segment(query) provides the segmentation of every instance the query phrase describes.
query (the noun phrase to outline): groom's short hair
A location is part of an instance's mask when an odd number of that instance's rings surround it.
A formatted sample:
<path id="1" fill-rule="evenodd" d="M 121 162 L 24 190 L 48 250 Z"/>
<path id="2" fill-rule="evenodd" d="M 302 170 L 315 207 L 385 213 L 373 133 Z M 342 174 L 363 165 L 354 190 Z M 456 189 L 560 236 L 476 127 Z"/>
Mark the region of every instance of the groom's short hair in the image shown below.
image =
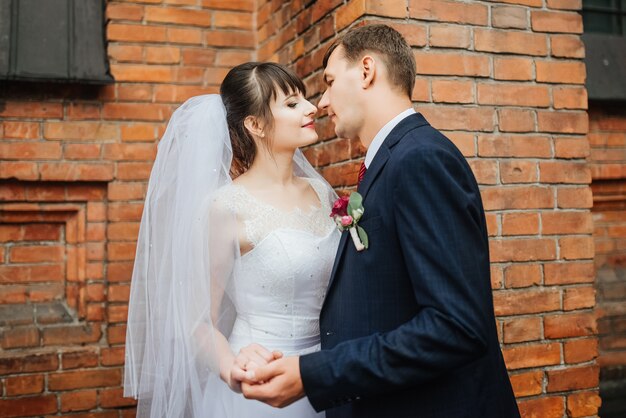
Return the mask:
<path id="1" fill-rule="evenodd" d="M 411 97 L 415 82 L 416 66 L 414 55 L 406 41 L 399 32 L 389 26 L 382 24 L 374 24 L 358 27 L 350 30 L 345 34 L 334 41 L 326 52 L 323 61 L 323 66 L 326 67 L 329 57 L 338 46 L 342 46 L 344 58 L 353 63 L 360 59 L 367 52 L 374 52 L 380 55 L 388 72 L 390 83 Z"/>

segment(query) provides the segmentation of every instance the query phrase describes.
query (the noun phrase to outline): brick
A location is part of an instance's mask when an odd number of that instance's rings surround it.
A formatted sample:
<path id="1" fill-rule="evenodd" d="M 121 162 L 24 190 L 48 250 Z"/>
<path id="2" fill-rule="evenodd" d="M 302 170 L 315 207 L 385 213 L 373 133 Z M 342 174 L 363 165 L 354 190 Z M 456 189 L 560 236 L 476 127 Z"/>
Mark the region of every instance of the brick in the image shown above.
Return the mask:
<path id="1" fill-rule="evenodd" d="M 6 356 L 0 357 L 0 375 L 9 374 L 34 372 L 49 371 L 57 370 L 59 362 L 56 354 L 42 354 L 24 355 L 8 357 Z"/>
<path id="2" fill-rule="evenodd" d="M 523 373 L 511 374 L 510 379 L 513 390 L 516 397 L 523 397 L 527 396 L 538 395 L 542 393 L 542 390 L 544 374 L 542 371 L 532 371 Z"/>
<path id="3" fill-rule="evenodd" d="M 137 5 L 117 3 L 112 3 L 107 5 L 106 12 L 107 19 L 116 20 L 139 21 L 143 20 L 144 11 L 144 7 L 141 5 Z"/>
<path id="4" fill-rule="evenodd" d="M 109 23 L 107 26 L 107 39 L 110 41 L 122 41 L 148 43 L 162 43 L 167 41 L 166 27 L 138 24 L 127 24 Z"/>
<path id="5" fill-rule="evenodd" d="M 202 45 L 202 31 L 199 29 L 181 28 L 177 28 L 171 27 L 167 29 L 167 41 L 170 43 L 182 44 L 187 45 Z"/>
<path id="6" fill-rule="evenodd" d="M 593 238 L 590 236 L 577 237 L 579 236 L 573 236 L 571 237 L 563 237 L 559 239 L 560 258 L 565 260 L 588 259 L 592 259 L 594 255 L 594 247 Z"/>
<path id="7" fill-rule="evenodd" d="M 542 322 L 540 317 L 525 317 L 523 318 L 515 318 L 510 320 L 504 321 L 503 327 L 504 337 L 504 343 L 514 343 L 540 340 L 542 336 Z"/>
<path id="8" fill-rule="evenodd" d="M 560 87 L 553 90 L 553 100 L 555 109 L 587 109 L 587 92 L 585 88 L 579 87 Z"/>
<path id="9" fill-rule="evenodd" d="M 116 366 L 124 364 L 125 354 L 125 347 L 114 347 L 112 348 L 103 348 L 101 351 L 101 361 L 103 366 Z"/>
<path id="10" fill-rule="evenodd" d="M 40 345 L 40 337 L 39 330 L 34 327 L 19 327 L 6 330 L 2 333 L 2 340 L 1 345 L 4 350 L 8 349 L 32 347 L 36 347 Z"/>
<path id="11" fill-rule="evenodd" d="M 77 325 L 66 325 L 59 327 L 49 328 L 43 329 L 43 339 L 44 345 L 65 345 L 86 343 L 95 342 L 99 340 L 102 334 L 102 332 L 98 324 L 94 324 L 89 326 Z"/>
<path id="12" fill-rule="evenodd" d="M 485 210 L 522 209 L 552 208 L 554 204 L 553 190 L 547 187 L 529 186 L 511 186 L 504 188 L 500 187 L 492 188 L 484 188 L 481 192 L 483 199 Z M 524 243 L 519 243 L 520 247 L 523 247 Z"/>
<path id="13" fill-rule="evenodd" d="M 105 181 L 113 179 L 113 165 L 104 163 L 100 164 L 57 163 L 40 164 L 40 174 L 42 180 L 71 181 L 79 180 L 84 181 Z"/>
<path id="14" fill-rule="evenodd" d="M 8 377 L 5 381 L 6 395 L 11 396 L 26 395 L 31 394 L 42 393 L 44 388 L 44 375 L 23 375 L 25 376 Z"/>
<path id="15" fill-rule="evenodd" d="M 123 282 L 130 281 L 132 274 L 133 266 L 133 262 L 112 262 L 108 264 L 107 275 L 107 279 L 111 282 Z"/>
<path id="16" fill-rule="evenodd" d="M 125 45 L 115 44 L 113 45 L 109 45 L 107 51 L 110 58 L 115 62 L 143 62 L 143 47 L 135 45 Z"/>
<path id="17" fill-rule="evenodd" d="M 596 366 L 584 366 L 560 370 L 549 370 L 547 373 L 548 379 L 547 392 L 556 392 L 592 388 L 597 387 L 599 383 L 599 368 Z"/>
<path id="18" fill-rule="evenodd" d="M 110 323 L 123 323 L 127 322 L 128 314 L 128 305 L 109 305 L 107 308 L 107 321 Z"/>
<path id="19" fill-rule="evenodd" d="M 365 1 L 351 1 L 336 9 L 335 14 L 335 26 L 337 32 L 353 23 L 356 20 L 361 17 L 365 14 Z"/>
<path id="20" fill-rule="evenodd" d="M 152 124 L 131 123 L 133 124 L 124 124 L 120 125 L 120 132 L 122 141 L 127 142 L 151 142 L 157 139 L 156 130 L 156 126 Z"/>
<path id="21" fill-rule="evenodd" d="M 580 37 L 572 35 L 551 35 L 550 40 L 551 52 L 552 56 L 562 58 L 584 58 L 585 54 L 585 47 Z"/>
<path id="22" fill-rule="evenodd" d="M 528 28 L 528 14 L 527 9 L 523 7 L 507 6 L 493 6 L 491 12 L 491 20 L 493 27 L 500 28 L 509 28 L 524 29 Z"/>
<path id="23" fill-rule="evenodd" d="M 146 61 L 147 63 L 156 64 L 175 64 L 180 62 L 181 57 L 181 53 L 179 48 L 173 47 L 145 47 Z"/>
<path id="24" fill-rule="evenodd" d="M 145 19 L 147 22 L 164 23 L 170 23 L 182 25 L 186 25 L 204 27 L 211 27 L 211 17 L 212 13 L 210 11 L 202 10 L 182 9 L 178 8 L 155 6 L 148 6 L 145 10 Z"/>
<path id="25" fill-rule="evenodd" d="M 101 152 L 101 146 L 98 144 L 65 144 L 63 150 L 63 158 L 70 160 L 90 160 L 99 159 Z"/>
<path id="26" fill-rule="evenodd" d="M 474 29 L 474 43 L 476 51 L 492 52 L 497 53 L 506 53 L 536 56 L 546 56 L 548 51 L 547 42 L 547 37 L 544 35 L 531 33 L 494 30 Z"/>
<path id="27" fill-rule="evenodd" d="M 107 237 L 109 240 L 122 241 L 136 241 L 138 236 L 139 228 L 139 222 L 110 222 L 107 228 Z"/>
<path id="28" fill-rule="evenodd" d="M 502 236 L 519 235 L 537 235 L 539 232 L 539 216 L 537 213 L 521 212 L 503 213 L 502 220 Z"/>
<path id="29" fill-rule="evenodd" d="M 542 397 L 540 398 L 519 401 L 518 404 L 521 416 L 526 417 L 557 418 L 563 418 L 565 410 L 563 397 Z"/>
<path id="30" fill-rule="evenodd" d="M 84 141 L 99 140 L 115 140 L 118 136 L 118 130 L 116 125 L 108 123 L 96 122 L 49 122 L 44 124 L 44 138 L 51 140 L 80 140 Z"/>
<path id="31" fill-rule="evenodd" d="M 170 116 L 172 110 L 169 106 L 158 104 L 154 104 L 114 103 L 105 103 L 103 107 L 103 117 L 107 119 L 118 120 L 130 120 L 135 121 L 139 120 L 150 121 L 166 121 Z"/>
<path id="32" fill-rule="evenodd" d="M 90 388 L 116 386 L 121 383 L 121 369 L 103 369 L 101 370 L 77 371 L 49 374 L 48 379 L 48 388 L 53 391 L 60 390 L 68 390 L 84 388 Z"/>
<path id="33" fill-rule="evenodd" d="M 568 234 L 588 234 L 593 232 L 593 221 L 589 212 L 554 211 L 552 212 L 542 212 L 542 234 L 545 235 Z"/>
<path id="34" fill-rule="evenodd" d="M 204 38 L 206 45 L 217 47 L 228 47 L 249 49 L 253 49 L 255 46 L 254 34 L 249 31 L 217 30 L 208 31 Z"/>
<path id="35" fill-rule="evenodd" d="M 129 182 L 113 182 L 108 184 L 108 198 L 113 201 L 122 200 L 144 200 L 147 188 L 147 183 Z"/>
<path id="36" fill-rule="evenodd" d="M 538 82 L 557 83 L 584 84 L 586 76 L 585 64 L 581 62 L 542 61 L 536 61 L 536 79 Z"/>
<path id="37" fill-rule="evenodd" d="M 544 285 L 551 285 L 574 284 L 581 283 L 593 283 L 595 277 L 595 273 L 593 263 L 589 262 L 569 262 L 565 263 L 549 263 L 544 265 Z"/>
<path id="38" fill-rule="evenodd" d="M 63 118 L 63 107 L 61 103 L 37 102 L 19 102 L 9 101 L 7 102 L 0 102 L 0 117 L 6 118 L 10 117 L 31 119 L 35 118 L 52 119 Z"/>
<path id="39" fill-rule="evenodd" d="M 2 126 L 4 134 L 3 135 L 5 139 L 38 139 L 41 137 L 40 130 L 41 123 L 37 122 L 8 121 L 7 121 L 3 121 Z"/>
<path id="40" fill-rule="evenodd" d="M 42 246 L 32 245 L 30 246 L 22 246 L 12 247 L 10 252 L 9 259 L 11 263 L 35 263 L 39 262 L 62 261 L 64 256 L 64 248 L 61 246 Z"/>
<path id="41" fill-rule="evenodd" d="M 118 86 L 117 96 L 119 101 L 151 101 L 152 96 L 153 86 L 139 83 L 126 83 Z"/>
<path id="42" fill-rule="evenodd" d="M 125 398 L 123 395 L 123 388 L 115 388 L 111 389 L 104 389 L 100 391 L 100 406 L 103 408 L 117 408 L 136 405 L 137 401 L 131 398 Z"/>
<path id="43" fill-rule="evenodd" d="M 107 337 L 109 344 L 122 344 L 125 342 L 126 332 L 126 325 L 120 325 L 118 326 L 109 326 L 107 329 Z"/>
<path id="44" fill-rule="evenodd" d="M 46 395 L 42 396 L 23 397 L 14 399 L 0 399 L 0 410 L 2 414 L 2 417 L 15 417 L 41 415 L 48 414 L 52 414 L 57 412 L 57 400 L 55 395 Z"/>
<path id="45" fill-rule="evenodd" d="M 593 416 L 597 415 L 602 402 L 602 401 L 597 391 L 593 391 L 589 392 L 580 392 L 568 395 L 567 400 L 567 417 L 578 417 Z"/>
<path id="46" fill-rule="evenodd" d="M 533 31 L 538 32 L 565 33 L 575 33 L 579 34 L 583 32 L 583 27 L 582 16 L 576 13 L 545 11 L 531 11 L 531 26 Z"/>
<path id="47" fill-rule="evenodd" d="M 34 142 L 6 143 L 0 144 L 0 157 L 4 160 L 56 160 L 60 159 L 62 150 L 60 144 L 56 143 Z"/>
<path id="48" fill-rule="evenodd" d="M 442 80 L 432 80 L 432 96 L 434 102 L 453 103 L 470 103 L 474 102 L 474 83 L 470 81 Z"/>
<path id="49" fill-rule="evenodd" d="M 39 176 L 36 163 L 13 162 L 3 161 L 3 164 L 0 165 L 0 178 L 5 179 L 33 180 L 37 180 Z"/>
<path id="50" fill-rule="evenodd" d="M 556 244 L 554 240 L 548 239 L 509 239 L 505 240 L 492 240 L 490 244 L 491 262 L 524 261 L 553 260 L 556 258 Z"/>
<path id="51" fill-rule="evenodd" d="M 560 158 L 568 158 L 572 159 L 577 158 L 586 158 L 590 156 L 589 141 L 584 137 L 563 137 L 563 138 L 554 138 L 555 150 L 555 157 Z"/>
<path id="52" fill-rule="evenodd" d="M 505 161 L 500 164 L 500 178 L 503 183 L 529 183 L 536 182 L 538 178 L 537 166 L 536 163 L 527 161 Z"/>
<path id="53" fill-rule="evenodd" d="M 82 351 L 70 352 L 62 353 L 61 357 L 62 361 L 62 368 L 65 370 L 80 368 L 89 368 L 98 366 L 98 353 L 95 351 L 88 350 L 90 351 Z"/>
<path id="54" fill-rule="evenodd" d="M 498 125 L 501 132 L 521 133 L 528 132 L 532 132 L 536 131 L 535 112 L 530 110 L 510 109 L 503 108 L 498 110 L 497 114 L 498 116 Z"/>
<path id="55" fill-rule="evenodd" d="M 156 144 L 124 144 L 116 143 L 114 144 L 105 144 L 103 147 L 103 155 L 105 159 L 116 161 L 153 161 L 156 156 L 157 147 Z"/>
<path id="56" fill-rule="evenodd" d="M 112 203 L 108 205 L 108 221 L 140 221 L 143 210 L 143 202 L 139 203 L 128 203 Z"/>
<path id="57" fill-rule="evenodd" d="M 469 28 L 461 26 L 431 26 L 429 36 L 429 45 L 434 47 L 469 49 L 471 42 L 471 36 Z"/>
<path id="58" fill-rule="evenodd" d="M 453 53 L 441 53 L 416 51 L 414 53 L 416 64 L 417 74 L 430 75 L 450 75 L 480 77 L 488 77 L 490 74 L 490 66 L 489 57 L 481 55 L 472 55 Z"/>
<path id="59" fill-rule="evenodd" d="M 575 133 L 582 134 L 586 134 L 588 130 L 588 121 L 587 114 L 583 112 L 562 112 L 538 111 L 537 113 L 539 130 L 543 132 L 566 133 L 571 134 Z"/>
<path id="60" fill-rule="evenodd" d="M 509 370 L 514 370 L 526 368 L 547 366 L 560 364 L 561 360 L 561 353 L 560 344 L 556 343 L 540 343 L 536 344 L 529 344 L 503 348 L 503 354 L 506 365 Z"/>
<path id="61" fill-rule="evenodd" d="M 63 264 L 51 264 L 47 265 L 16 266 L 8 265 L 0 266 L 0 283 L 40 282 L 57 281 L 61 281 L 64 279 Z"/>
<path id="62" fill-rule="evenodd" d="M 411 0 L 409 3 L 409 16 L 413 18 L 436 21 L 486 26 L 488 22 L 488 9 L 485 5 L 468 3 L 453 1 L 427 0 Z"/>
<path id="63" fill-rule="evenodd" d="M 248 51 L 218 51 L 216 55 L 216 65 L 220 66 L 231 67 L 247 62 L 252 61 L 252 53 Z"/>
<path id="64" fill-rule="evenodd" d="M 121 242 L 117 242 L 115 243 L 109 243 L 107 246 L 108 259 L 112 261 L 116 261 L 133 260 L 135 256 L 136 248 L 136 244 L 133 242 L 129 243 Z"/>
<path id="65" fill-rule="evenodd" d="M 593 335 L 597 332 L 596 320 L 593 313 L 575 313 L 571 314 L 549 315 L 544 317 L 544 328 L 545 338 L 549 339 L 564 338 L 579 337 Z"/>
<path id="66" fill-rule="evenodd" d="M 128 302 L 130 295 L 130 286 L 126 284 L 115 285 L 111 284 L 108 290 L 108 302 Z"/>
<path id="67" fill-rule="evenodd" d="M 101 302 L 106 299 L 105 294 L 105 288 L 103 283 L 91 283 L 87 285 L 86 294 L 87 300 L 92 301 L 96 301 Z"/>
<path id="68" fill-rule="evenodd" d="M 562 209 L 573 208 L 591 208 L 593 204 L 593 200 L 591 190 L 589 187 L 572 187 L 570 188 L 559 188 L 557 192 L 557 206 Z"/>
<path id="69" fill-rule="evenodd" d="M 118 82 L 153 82 L 160 83 L 171 82 L 175 80 L 174 69 L 170 66 L 148 65 L 118 64 L 111 64 L 111 71 L 112 74 Z"/>
<path id="70" fill-rule="evenodd" d="M 549 9 L 570 10 L 582 10 L 582 0 L 547 0 L 547 6 Z"/>
<path id="71" fill-rule="evenodd" d="M 566 363 L 580 363 L 590 361 L 598 356 L 598 342 L 596 338 L 588 338 L 584 339 L 570 340 L 564 343 L 564 358 Z"/>
<path id="72" fill-rule="evenodd" d="M 472 107 L 450 106 L 445 107 L 424 105 L 420 107 L 420 111 L 429 122 L 438 129 L 472 131 L 493 131 L 494 125 L 494 109 L 489 107 L 482 107 L 478 108 Z"/>
<path id="73" fill-rule="evenodd" d="M 63 393 L 59 394 L 60 402 L 62 412 L 70 412 L 91 410 L 97 407 L 97 390 L 84 390 L 82 391 L 78 391 Z"/>
<path id="74" fill-rule="evenodd" d="M 229 28 L 234 29 L 253 30 L 253 23 L 252 14 L 248 13 L 244 13 L 227 11 L 217 11 L 213 13 L 213 27 L 218 28 Z"/>
<path id="75" fill-rule="evenodd" d="M 507 80 L 526 81 L 534 79 L 533 68 L 533 62 L 531 59 L 523 58 L 502 58 L 494 57 L 494 78 L 500 80 Z"/>
<path id="76" fill-rule="evenodd" d="M 530 86 L 521 84 L 503 83 L 479 83 L 477 86 L 478 104 L 505 105 L 539 107 L 548 107 L 550 104 L 549 90 L 545 87 L 541 86 Z"/>
<path id="77" fill-rule="evenodd" d="M 542 278 L 542 271 L 540 265 L 536 264 L 513 264 L 504 268 L 504 276 L 505 286 L 508 288 L 517 288 L 535 286 L 541 284 Z"/>
<path id="78" fill-rule="evenodd" d="M 488 184 L 492 185 L 497 183 L 497 166 L 495 161 L 491 160 L 475 160 L 477 159 L 469 161 L 470 168 L 471 168 L 478 183 L 482 185 Z"/>
<path id="79" fill-rule="evenodd" d="M 152 163 L 123 163 L 117 163 L 117 169 L 116 178 L 119 180 L 148 180 L 152 167 Z"/>
<path id="80" fill-rule="evenodd" d="M 201 3 L 203 7 L 214 9 L 239 10 L 251 12 L 255 10 L 255 5 L 256 3 L 252 0 L 202 0 Z"/>
<path id="81" fill-rule="evenodd" d="M 550 158 L 552 155 L 552 146 L 549 137 L 533 136 L 503 136 L 479 135 L 478 140 L 478 155 L 482 157 L 516 157 L 539 158 Z"/>
<path id="82" fill-rule="evenodd" d="M 500 291 L 494 292 L 494 308 L 496 316 L 516 315 L 538 313 L 553 311 L 560 309 L 560 292 L 555 289 L 549 289 L 545 290 L 522 290 Z"/>

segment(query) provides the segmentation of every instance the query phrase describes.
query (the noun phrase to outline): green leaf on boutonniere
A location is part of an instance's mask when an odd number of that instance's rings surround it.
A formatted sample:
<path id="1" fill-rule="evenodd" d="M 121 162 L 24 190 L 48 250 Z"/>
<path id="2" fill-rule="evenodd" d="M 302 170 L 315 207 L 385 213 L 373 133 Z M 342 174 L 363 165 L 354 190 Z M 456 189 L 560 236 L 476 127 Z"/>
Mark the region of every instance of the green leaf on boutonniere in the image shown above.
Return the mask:
<path id="1" fill-rule="evenodd" d="M 361 227 L 357 225 L 357 230 L 359 237 L 361 241 L 367 250 L 368 246 L 368 237 L 366 231 Z"/>
<path id="2" fill-rule="evenodd" d="M 362 202 L 363 200 L 362 196 L 357 192 L 352 192 L 349 199 L 348 210 L 348 214 L 352 214 L 352 212 L 359 209 L 363 210 Z"/>

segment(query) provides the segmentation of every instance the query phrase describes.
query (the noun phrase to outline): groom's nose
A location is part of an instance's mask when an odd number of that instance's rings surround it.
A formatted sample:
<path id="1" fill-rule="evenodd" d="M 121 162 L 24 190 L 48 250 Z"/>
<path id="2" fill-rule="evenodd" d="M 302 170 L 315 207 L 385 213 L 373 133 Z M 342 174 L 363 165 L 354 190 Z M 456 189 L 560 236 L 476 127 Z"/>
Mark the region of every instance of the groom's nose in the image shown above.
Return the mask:
<path id="1" fill-rule="evenodd" d="M 323 110 L 327 110 L 327 109 L 330 104 L 328 96 L 328 90 L 329 89 L 325 90 L 318 104 L 318 108 Z"/>

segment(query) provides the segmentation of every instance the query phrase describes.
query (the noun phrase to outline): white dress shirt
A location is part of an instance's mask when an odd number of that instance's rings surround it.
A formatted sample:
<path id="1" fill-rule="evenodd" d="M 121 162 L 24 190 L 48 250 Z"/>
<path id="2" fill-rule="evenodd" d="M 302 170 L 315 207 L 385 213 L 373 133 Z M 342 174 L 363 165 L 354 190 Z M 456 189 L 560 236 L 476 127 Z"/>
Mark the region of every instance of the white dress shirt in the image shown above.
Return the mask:
<path id="1" fill-rule="evenodd" d="M 383 126 L 380 130 L 376 135 L 368 148 L 365 158 L 364 164 L 368 169 L 377 152 L 380 148 L 385 139 L 389 134 L 402 120 L 410 115 L 417 113 L 413 108 L 409 108 L 399 114 Z"/>

